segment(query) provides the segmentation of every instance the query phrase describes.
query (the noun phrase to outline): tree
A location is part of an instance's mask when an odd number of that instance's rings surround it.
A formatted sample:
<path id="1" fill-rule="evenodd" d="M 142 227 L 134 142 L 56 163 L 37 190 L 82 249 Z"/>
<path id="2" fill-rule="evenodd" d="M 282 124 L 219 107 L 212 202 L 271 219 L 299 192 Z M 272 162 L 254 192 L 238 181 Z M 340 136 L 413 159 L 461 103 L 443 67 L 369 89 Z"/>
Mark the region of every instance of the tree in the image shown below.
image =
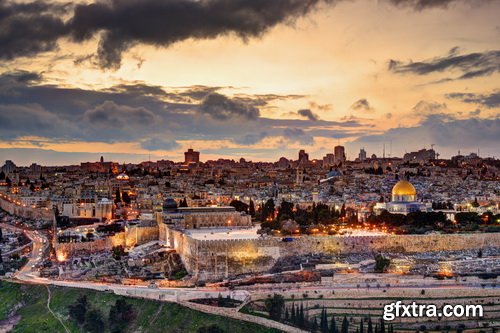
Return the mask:
<path id="1" fill-rule="evenodd" d="M 346 316 L 344 316 L 342 323 L 341 329 L 341 333 L 349 333 L 349 323 Z"/>
<path id="2" fill-rule="evenodd" d="M 249 206 L 245 203 L 239 200 L 232 200 L 229 205 L 235 208 L 236 211 L 241 212 L 248 212 L 248 210 Z"/>
<path id="3" fill-rule="evenodd" d="M 197 331 L 197 333 L 224 333 L 225 331 L 215 324 L 213 324 L 209 326 L 200 327 Z"/>
<path id="4" fill-rule="evenodd" d="M 75 304 L 69 305 L 68 309 L 69 315 L 75 321 L 80 324 L 83 324 L 85 320 L 87 311 L 88 309 L 88 303 L 86 295 L 81 295 L 77 300 Z"/>
<path id="5" fill-rule="evenodd" d="M 385 258 L 382 254 L 377 254 L 375 257 L 375 261 L 376 261 L 374 270 L 375 270 L 376 273 L 382 273 L 386 272 L 390 264 L 390 259 Z"/>
<path id="6" fill-rule="evenodd" d="M 252 215 L 250 216 L 255 217 L 255 206 L 253 200 L 250 199 L 249 208 L 249 215 Z"/>
<path id="7" fill-rule="evenodd" d="M 305 320 L 304 312 L 303 303 L 301 303 L 300 306 L 298 318 L 298 326 L 302 328 L 303 326 L 304 328 L 306 323 Z"/>
<path id="8" fill-rule="evenodd" d="M 317 319 L 315 316 L 312 324 L 312 332 L 316 332 L 318 330 L 318 326 Z"/>
<path id="9" fill-rule="evenodd" d="M 368 322 L 368 324 L 367 333 L 373 333 L 373 327 L 371 317 L 369 317 Z"/>
<path id="10" fill-rule="evenodd" d="M 264 205 L 262 209 L 261 221 L 266 221 L 266 219 L 270 218 L 274 218 L 274 214 L 275 206 L 274 201 L 271 197 Z"/>
<path id="11" fill-rule="evenodd" d="M 113 254 L 113 258 L 117 260 L 121 260 L 121 257 L 125 255 L 126 253 L 124 247 L 121 245 L 117 245 L 119 246 L 114 246 L 112 249 Z"/>
<path id="12" fill-rule="evenodd" d="M 85 320 L 84 329 L 89 332 L 94 333 L 102 333 L 104 330 L 105 326 L 102 313 L 100 310 L 96 309 L 91 309 L 86 313 Z"/>
<path id="13" fill-rule="evenodd" d="M 346 216 L 346 210 L 345 203 L 343 203 L 341 209 L 340 213 L 340 217 L 343 218 Z"/>
<path id="14" fill-rule="evenodd" d="M 130 197 L 128 193 L 129 192 L 124 191 L 122 194 L 122 198 L 123 202 L 127 204 L 128 205 L 130 205 L 131 201 Z"/>
<path id="15" fill-rule="evenodd" d="M 291 321 L 293 324 L 297 324 L 296 310 L 295 307 L 294 303 L 292 303 L 291 314 Z"/>
<path id="16" fill-rule="evenodd" d="M 283 296 L 276 294 L 274 294 L 272 298 L 266 300 L 265 303 L 266 308 L 269 314 L 270 319 L 277 321 L 280 321 L 283 311 L 285 305 L 284 298 Z"/>
<path id="17" fill-rule="evenodd" d="M 338 333 L 336 325 L 335 317 L 332 315 L 331 321 L 330 324 L 329 333 Z"/>
<path id="18" fill-rule="evenodd" d="M 115 303 L 110 309 L 109 316 L 109 324 L 111 329 L 115 331 L 123 331 L 125 327 L 129 324 L 129 322 L 135 318 L 135 312 L 131 304 L 128 304 L 125 299 L 118 299 Z"/>
<path id="19" fill-rule="evenodd" d="M 121 193 L 119 189 L 117 189 L 115 195 L 115 204 L 117 204 L 121 202 L 122 201 L 121 197 Z"/>
<path id="20" fill-rule="evenodd" d="M 385 323 L 383 318 L 380 318 L 380 333 L 385 333 Z"/>
<path id="21" fill-rule="evenodd" d="M 283 200 L 278 211 L 278 219 L 282 216 L 289 216 L 287 217 L 292 218 L 294 217 L 293 206 L 294 206 L 293 203 L 288 202 Z"/>
<path id="22" fill-rule="evenodd" d="M 1 227 L 0 229 L 0 242 L 4 241 L 3 240 L 3 233 Z"/>
<path id="23" fill-rule="evenodd" d="M 183 200 L 182 199 L 179 205 L 179 207 L 188 207 L 187 199 L 184 197 Z"/>
<path id="24" fill-rule="evenodd" d="M 328 325 L 327 312 L 325 308 L 323 308 L 321 315 L 320 323 L 320 327 L 321 333 L 328 333 L 329 328 Z"/>

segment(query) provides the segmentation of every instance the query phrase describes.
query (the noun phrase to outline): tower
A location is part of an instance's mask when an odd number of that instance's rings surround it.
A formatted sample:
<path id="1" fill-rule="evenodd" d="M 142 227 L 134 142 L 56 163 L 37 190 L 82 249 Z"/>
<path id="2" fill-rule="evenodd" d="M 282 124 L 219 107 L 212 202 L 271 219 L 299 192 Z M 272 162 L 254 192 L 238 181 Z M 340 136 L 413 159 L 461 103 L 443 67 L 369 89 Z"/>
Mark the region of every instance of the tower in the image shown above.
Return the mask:
<path id="1" fill-rule="evenodd" d="M 303 183 L 304 177 L 304 172 L 302 168 L 300 167 L 299 166 L 296 170 L 296 184 L 300 185 L 301 184 Z"/>
<path id="2" fill-rule="evenodd" d="M 339 145 L 334 147 L 334 158 L 335 164 L 342 164 L 346 161 L 345 150 L 344 146 L 341 146 Z"/>

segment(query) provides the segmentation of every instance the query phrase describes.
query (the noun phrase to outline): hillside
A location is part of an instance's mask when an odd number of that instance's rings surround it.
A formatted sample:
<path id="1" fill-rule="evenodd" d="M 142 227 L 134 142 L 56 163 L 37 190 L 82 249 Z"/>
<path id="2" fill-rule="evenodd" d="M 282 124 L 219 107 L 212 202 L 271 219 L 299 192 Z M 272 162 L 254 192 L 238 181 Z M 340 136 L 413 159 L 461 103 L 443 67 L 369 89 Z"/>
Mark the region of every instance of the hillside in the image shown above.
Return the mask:
<path id="1" fill-rule="evenodd" d="M 116 300 L 123 299 L 132 306 L 133 317 L 125 327 L 118 329 L 119 332 L 163 333 L 178 332 L 198 332 L 199 328 L 217 325 L 223 332 L 240 333 L 250 332 L 255 333 L 268 333 L 277 331 L 254 324 L 199 312 L 183 307 L 178 304 L 147 300 L 122 297 L 113 294 L 86 290 L 50 286 L 50 308 L 64 324 L 70 332 L 85 332 L 82 326 L 69 316 L 69 306 L 76 303 L 79 297 L 86 295 L 90 309 L 101 311 L 103 316 L 104 332 L 112 332 L 111 326 L 108 318 L 111 307 L 115 304 Z M 7 327 L 5 320 L 10 317 L 10 321 L 18 321 L 12 332 L 27 333 L 43 332 L 58 333 L 68 333 L 63 326 L 49 311 L 47 304 L 49 294 L 46 286 L 17 284 L 0 281 L 0 332 Z M 19 306 L 17 320 L 12 310 Z M 113 332 L 117 333 L 116 327 Z"/>

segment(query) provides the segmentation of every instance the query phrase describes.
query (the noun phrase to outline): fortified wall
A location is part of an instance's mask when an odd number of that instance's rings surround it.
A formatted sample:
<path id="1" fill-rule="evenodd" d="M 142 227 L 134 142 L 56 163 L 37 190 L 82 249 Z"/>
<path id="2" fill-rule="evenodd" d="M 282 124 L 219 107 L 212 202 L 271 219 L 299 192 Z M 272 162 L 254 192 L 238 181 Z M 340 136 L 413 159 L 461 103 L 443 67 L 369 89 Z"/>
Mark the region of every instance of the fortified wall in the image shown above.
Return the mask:
<path id="1" fill-rule="evenodd" d="M 0 208 L 12 215 L 21 216 L 19 217 L 30 219 L 38 219 L 48 221 L 53 221 L 54 215 L 53 211 L 50 209 L 40 208 L 24 207 L 8 201 L 4 199 L 0 198 Z"/>
<path id="2" fill-rule="evenodd" d="M 126 232 L 119 232 L 112 236 L 105 237 L 96 239 L 96 240 L 88 242 L 72 242 L 62 243 L 56 242 L 55 247 L 56 253 L 58 258 L 62 257 L 66 258 L 78 252 L 85 251 L 91 252 L 95 252 L 107 250 L 111 250 L 114 246 L 118 246 L 120 245 L 125 246 L 126 242 Z"/>
<path id="3" fill-rule="evenodd" d="M 132 247 L 136 245 L 159 239 L 158 226 L 129 226 L 125 231 L 116 233 L 114 235 L 96 239 L 96 240 L 88 242 L 78 242 L 56 243 L 56 253 L 65 257 L 71 256 L 77 252 L 84 251 L 95 252 L 99 251 L 110 250 L 116 246 Z"/>
<path id="4" fill-rule="evenodd" d="M 180 255 L 187 270 L 201 280 L 212 280 L 226 278 L 233 275 L 265 272 L 272 268 L 279 258 L 296 255 L 303 255 L 312 253 L 343 254 L 369 253 L 373 252 L 396 253 L 411 253 L 476 249 L 499 246 L 500 240 L 500 233 L 430 235 L 395 235 L 373 236 L 310 236 L 297 238 L 290 242 L 284 242 L 277 238 L 256 239 L 248 240 L 196 240 L 177 230 L 169 230 L 170 243 Z"/>

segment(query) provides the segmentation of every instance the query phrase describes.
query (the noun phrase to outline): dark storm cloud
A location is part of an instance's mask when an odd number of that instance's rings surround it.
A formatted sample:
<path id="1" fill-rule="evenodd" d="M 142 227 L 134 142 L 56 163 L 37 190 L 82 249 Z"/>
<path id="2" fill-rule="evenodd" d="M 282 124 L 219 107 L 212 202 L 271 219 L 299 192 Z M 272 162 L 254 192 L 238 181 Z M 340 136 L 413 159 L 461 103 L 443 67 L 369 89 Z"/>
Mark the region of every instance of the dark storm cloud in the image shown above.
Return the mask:
<path id="1" fill-rule="evenodd" d="M 451 93 L 446 95 L 447 98 L 452 99 L 457 99 L 463 102 L 473 104 L 478 104 L 488 108 L 496 108 L 500 107 L 500 91 L 494 91 L 493 93 L 487 94 L 463 93 Z"/>
<path id="2" fill-rule="evenodd" d="M 319 2 L 331 2 L 326 0 L 226 0 L 192 1 L 178 0 L 110 0 L 112 1 L 78 5 L 75 9 L 74 15 L 69 24 L 74 40 L 81 41 L 94 37 L 97 33 L 101 33 L 98 50 L 99 65 L 104 68 L 119 68 L 123 51 L 136 44 L 140 43 L 167 47 L 177 42 L 191 38 L 198 39 L 211 39 L 230 34 L 246 39 L 260 36 L 274 26 L 281 23 L 291 23 L 295 18 L 308 14 Z"/>
<path id="3" fill-rule="evenodd" d="M 0 59 L 13 59 L 17 57 L 34 55 L 41 52 L 55 50 L 61 38 L 68 37 L 77 42 L 99 39 L 96 55 L 86 55 L 75 60 L 75 64 L 86 62 L 94 63 L 105 69 L 116 69 L 120 67 L 123 53 L 135 45 L 146 44 L 161 47 L 168 47 L 175 43 L 191 39 L 213 39 L 229 35 L 238 37 L 245 41 L 260 37 L 278 24 L 292 24 L 298 18 L 308 14 L 321 4 L 332 4 L 341 0 L 205 0 L 201 1 L 187 0 L 114 0 L 75 4 L 61 4 L 39 0 L 34 2 L 21 3 L 1 1 L 0 6 Z M 432 7 L 446 7 L 453 0 L 389 0 L 393 5 L 421 10 Z M 474 75 L 480 75 L 487 70 L 483 69 L 465 73 L 465 78 Z M 144 60 L 139 58 L 139 66 Z"/>
<path id="4" fill-rule="evenodd" d="M 206 97 L 203 101 L 201 105 L 200 111 L 207 114 L 211 116 L 215 119 L 222 120 L 226 120 L 236 116 L 245 118 L 251 120 L 256 120 L 260 115 L 260 111 L 255 107 L 247 103 L 241 102 L 237 100 L 228 98 L 227 96 L 222 95 L 218 93 L 212 93 Z"/>
<path id="5" fill-rule="evenodd" d="M 233 139 L 234 142 L 238 144 L 245 145 L 252 145 L 257 143 L 261 141 L 265 138 L 268 137 L 268 133 L 264 132 L 259 132 L 261 133 L 249 134 L 245 135 L 242 137 L 237 137 Z"/>
<path id="6" fill-rule="evenodd" d="M 164 150 L 168 151 L 180 148 L 180 145 L 174 140 L 169 140 L 159 137 L 152 137 L 152 138 L 145 139 L 147 140 L 141 142 L 141 147 L 145 149 L 153 151 Z"/>
<path id="7" fill-rule="evenodd" d="M 363 98 L 358 100 L 350 106 L 351 110 L 365 112 L 373 112 L 374 110 L 366 98 Z"/>
<path id="8" fill-rule="evenodd" d="M 321 129 L 317 136 L 331 137 L 332 133 L 329 129 L 348 128 L 357 128 L 364 125 L 356 120 L 339 121 L 288 119 L 271 119 L 260 116 L 259 108 L 254 105 L 271 106 L 272 101 L 293 98 L 297 96 L 279 95 L 248 95 L 232 98 L 216 93 L 209 93 L 220 88 L 199 86 L 175 88 L 161 87 L 137 82 L 125 83 L 102 90 L 67 88 L 42 84 L 43 78 L 37 73 L 18 72 L 0 74 L 0 140 L 15 140 L 28 136 L 40 136 L 48 140 L 96 142 L 139 142 L 144 148 L 149 149 L 174 146 L 173 142 L 183 140 L 230 140 L 239 144 L 252 145 L 269 136 L 281 136 L 284 128 L 291 128 L 311 131 Z M 311 136 L 296 132 L 302 142 L 310 142 Z M 204 100 L 197 100 L 205 94 L 210 94 Z"/>
<path id="9" fill-rule="evenodd" d="M 462 55 L 452 52 L 445 56 L 417 62 L 410 62 L 406 63 L 396 60 L 390 60 L 388 68 L 391 72 L 399 74 L 409 74 L 424 75 L 448 71 L 458 71 L 462 74 L 454 79 L 468 79 L 481 76 L 486 76 L 500 71 L 500 50 L 471 53 Z M 441 81 L 452 80 L 448 78 Z"/>
<path id="10" fill-rule="evenodd" d="M 288 128 L 283 131 L 283 136 L 290 142 L 297 142 L 301 144 L 307 145 L 311 145 L 314 144 L 314 138 L 303 130 L 304 129 L 296 128 Z"/>
<path id="11" fill-rule="evenodd" d="M 450 4 L 454 2 L 466 2 L 462 0 L 389 0 L 389 2 L 397 6 L 402 7 L 409 7 L 418 10 L 422 10 L 430 8 L 438 7 L 445 8 Z"/>
<path id="12" fill-rule="evenodd" d="M 55 115 L 46 110 L 42 106 L 35 104 L 0 104 L 0 139 L 13 139 L 20 136 L 38 135 L 41 136 L 50 136 L 57 132 L 61 131 L 67 134 L 71 133 L 74 128 L 72 124 L 64 121 Z"/>
<path id="13" fill-rule="evenodd" d="M 297 114 L 312 121 L 316 121 L 320 119 L 319 118 L 318 115 L 314 113 L 309 109 L 302 109 L 297 111 Z"/>
<path id="14" fill-rule="evenodd" d="M 50 4 L 45 2 L 39 1 L 28 3 L 18 3 L 3 1 L 0 4 L 0 59 L 10 60 L 20 56 L 27 56 L 34 55 L 40 52 L 49 51 L 55 49 L 57 45 L 57 40 L 68 33 L 68 29 L 60 16 L 66 9 L 67 5 Z"/>
<path id="15" fill-rule="evenodd" d="M 353 149 L 365 146 L 371 149 L 381 148 L 383 143 L 392 142 L 393 149 L 400 152 L 409 151 L 418 149 L 435 144 L 439 152 L 443 151 L 450 155 L 456 152 L 457 147 L 474 151 L 479 147 L 485 151 L 494 151 L 498 152 L 498 142 L 500 142 L 500 117 L 485 119 L 476 118 L 464 119 L 458 119 L 450 115 L 437 114 L 427 116 L 417 126 L 411 127 L 400 127 L 391 129 L 381 134 L 364 136 L 359 138 L 348 144 L 348 148 Z"/>
<path id="16" fill-rule="evenodd" d="M 124 105 L 119 105 L 112 101 L 106 101 L 92 109 L 86 111 L 83 116 L 84 120 L 89 122 L 92 126 L 106 129 L 114 127 L 117 128 L 122 129 L 131 125 L 138 127 L 149 127 L 161 120 L 159 117 L 149 110 L 143 107 L 132 107 Z"/>

